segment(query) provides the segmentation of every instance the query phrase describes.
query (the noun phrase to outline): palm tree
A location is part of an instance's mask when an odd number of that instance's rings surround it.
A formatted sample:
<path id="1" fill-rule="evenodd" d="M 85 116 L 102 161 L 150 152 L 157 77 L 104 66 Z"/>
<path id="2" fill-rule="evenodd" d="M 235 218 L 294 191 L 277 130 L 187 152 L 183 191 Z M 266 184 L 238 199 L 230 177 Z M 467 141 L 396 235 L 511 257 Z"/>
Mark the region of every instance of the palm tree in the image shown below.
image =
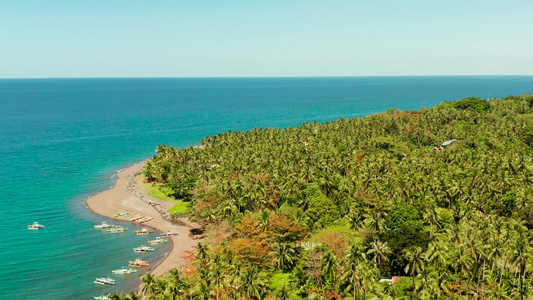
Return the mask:
<path id="1" fill-rule="evenodd" d="M 126 295 L 124 299 L 127 300 L 140 300 L 141 298 L 135 291 L 131 291 L 130 293 Z"/>
<path id="2" fill-rule="evenodd" d="M 284 279 L 284 271 L 286 267 L 292 267 L 294 263 L 294 257 L 296 254 L 296 250 L 288 244 L 284 244 L 278 243 L 274 248 L 272 252 L 276 266 L 281 270 L 282 276 L 282 283 L 283 287 L 285 286 Z"/>
<path id="3" fill-rule="evenodd" d="M 212 281 L 210 282 L 215 286 L 216 292 L 216 299 L 219 300 L 220 291 L 220 287 L 225 285 L 225 280 L 224 282 L 225 277 L 225 273 L 222 269 L 221 265 L 219 264 L 214 264 L 212 267 L 210 274 L 209 274 Z"/>
<path id="4" fill-rule="evenodd" d="M 513 261 L 518 271 L 518 291 L 521 292 L 521 280 L 522 282 L 522 287 L 525 280 L 526 268 L 530 260 L 530 251 L 531 247 L 527 244 L 526 245 L 526 240 L 521 237 L 517 239 L 517 243 L 515 244 L 515 248 L 513 257 Z"/>
<path id="5" fill-rule="evenodd" d="M 425 258 L 426 258 L 428 263 L 432 266 L 438 271 L 442 270 L 446 266 L 448 262 L 448 257 L 447 255 L 448 251 L 448 247 L 442 241 L 438 240 L 439 241 L 434 242 L 429 245 L 428 249 L 425 254 Z"/>
<path id="6" fill-rule="evenodd" d="M 196 256 L 200 261 L 203 267 L 204 266 L 205 268 L 205 265 L 208 259 L 208 248 L 205 244 L 200 242 L 195 246 L 196 250 Z"/>
<path id="7" fill-rule="evenodd" d="M 500 287 L 495 285 L 495 286 L 487 290 L 486 294 L 489 298 L 490 299 L 499 299 L 503 300 L 508 299 L 512 299 L 508 294 L 506 290 L 506 289 Z"/>
<path id="8" fill-rule="evenodd" d="M 430 226 L 430 238 L 434 237 L 433 236 L 434 228 L 438 226 L 440 217 L 438 213 L 438 210 L 436 206 L 431 206 L 426 209 L 426 210 L 423 217 L 424 217 L 424 223 Z"/>
<path id="9" fill-rule="evenodd" d="M 381 259 L 387 261 L 388 259 L 387 255 L 393 254 L 390 248 L 388 247 L 386 242 L 384 243 L 378 240 L 375 240 L 372 244 L 372 248 L 368 250 L 367 254 L 373 254 L 374 256 L 373 261 L 377 263 L 379 267 L 381 263 Z"/>
<path id="10" fill-rule="evenodd" d="M 327 251 L 323 258 L 322 259 L 322 273 L 325 278 L 329 279 L 330 283 L 334 284 L 335 286 L 337 274 L 337 269 L 338 263 L 336 258 L 332 251 Z"/>
<path id="11" fill-rule="evenodd" d="M 277 292 L 276 295 L 278 298 L 279 299 L 287 299 L 289 296 L 289 291 L 287 287 L 283 285 Z"/>
<path id="12" fill-rule="evenodd" d="M 260 299 L 262 294 L 263 294 L 263 290 L 265 286 L 264 280 L 262 275 L 256 266 L 252 264 L 252 266 L 244 270 L 240 277 L 241 285 L 238 290 L 243 291 L 247 298 L 257 297 L 255 298 Z"/>
<path id="13" fill-rule="evenodd" d="M 211 291 L 209 282 L 207 278 L 200 278 L 199 283 L 198 281 L 198 286 L 195 290 L 193 294 L 193 298 L 195 299 L 202 300 L 211 300 Z"/>
<path id="14" fill-rule="evenodd" d="M 353 294 L 354 300 L 356 299 L 356 287 L 359 286 L 358 281 L 359 281 L 358 266 L 362 257 L 361 253 L 359 249 L 356 245 L 352 244 L 350 247 L 346 256 L 346 264 L 344 268 L 343 280 L 349 280 L 351 285 L 353 289 Z M 346 287 L 349 288 L 350 286 Z"/>
<path id="15" fill-rule="evenodd" d="M 121 295 L 113 294 L 112 294 L 108 296 L 108 299 L 111 300 L 120 300 L 124 299 Z"/>
<path id="16" fill-rule="evenodd" d="M 187 285 L 183 278 L 182 278 L 180 273 L 177 269 L 173 268 L 166 274 L 167 281 L 163 295 L 164 294 L 165 299 L 177 300 L 178 299 L 186 299 L 185 292 L 186 294 L 185 288 L 186 290 Z"/>
<path id="17" fill-rule="evenodd" d="M 422 271 L 424 267 L 424 263 L 425 257 L 423 251 L 421 247 L 417 246 L 418 247 L 412 248 L 407 250 L 405 254 L 409 262 L 405 268 L 405 272 L 409 274 L 413 279 L 413 288 L 415 285 L 415 275 Z M 414 291 L 413 290 L 413 300 L 415 297 Z"/>
<path id="18" fill-rule="evenodd" d="M 148 297 L 157 295 L 159 291 L 157 289 L 157 278 L 150 272 L 149 272 L 144 275 L 141 275 L 140 278 L 142 282 L 141 286 L 140 284 L 141 292 L 142 294 Z"/>

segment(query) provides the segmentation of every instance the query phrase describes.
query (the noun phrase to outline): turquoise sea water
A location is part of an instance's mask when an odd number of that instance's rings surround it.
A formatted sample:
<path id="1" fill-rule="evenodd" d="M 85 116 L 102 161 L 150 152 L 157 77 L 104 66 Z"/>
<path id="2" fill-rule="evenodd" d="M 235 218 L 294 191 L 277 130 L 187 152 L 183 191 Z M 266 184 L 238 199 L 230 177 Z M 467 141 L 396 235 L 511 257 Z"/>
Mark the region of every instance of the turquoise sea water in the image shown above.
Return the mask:
<path id="1" fill-rule="evenodd" d="M 136 276 L 120 277 L 115 287 L 102 287 L 93 283 L 96 276 L 111 275 L 111 271 L 140 256 L 133 254 L 132 249 L 149 239 L 145 237 L 132 238 L 132 234 L 107 234 L 93 229 L 92 225 L 107 220 L 90 212 L 83 203 L 88 197 L 113 186 L 115 172 L 152 156 L 157 145 L 166 144 L 181 147 L 197 144 L 204 136 L 226 131 L 248 130 L 255 127 L 286 127 L 314 121 L 323 122 L 380 112 L 390 108 L 417 109 L 422 105 L 430 107 L 442 101 L 474 96 L 483 98 L 513 95 L 533 91 L 533 76 L 483 77 L 379 77 L 311 78 L 99 79 L 46 79 L 0 80 L 0 217 L 3 227 L 0 233 L 2 252 L 0 267 L 0 299 L 91 299 L 95 295 L 129 289 L 137 283 Z M 169 249 L 169 245 L 159 247 L 156 253 L 142 256 L 150 260 L 160 259 Z M 43 231 L 29 231 L 25 226 L 37 220 L 47 226 Z M 128 223 L 123 225 L 135 229 Z"/>

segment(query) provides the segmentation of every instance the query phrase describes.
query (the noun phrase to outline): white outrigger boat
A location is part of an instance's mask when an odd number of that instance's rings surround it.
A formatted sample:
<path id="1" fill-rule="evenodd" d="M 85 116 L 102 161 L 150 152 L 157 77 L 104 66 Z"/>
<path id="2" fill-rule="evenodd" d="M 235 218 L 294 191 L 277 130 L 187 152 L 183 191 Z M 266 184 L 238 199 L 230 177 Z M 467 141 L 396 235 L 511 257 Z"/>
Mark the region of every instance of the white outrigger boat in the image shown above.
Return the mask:
<path id="1" fill-rule="evenodd" d="M 119 233 L 128 231 L 129 229 L 125 227 L 120 226 L 116 226 L 118 227 L 107 229 L 108 234 L 109 233 Z"/>
<path id="2" fill-rule="evenodd" d="M 149 240 L 148 243 L 151 244 L 161 244 L 169 242 L 167 240 L 160 237 L 156 237 L 156 239 L 154 240 Z"/>
<path id="3" fill-rule="evenodd" d="M 38 223 L 39 222 L 35 222 L 31 225 L 27 225 L 29 230 L 38 230 L 44 228 L 45 226 Z"/>
<path id="4" fill-rule="evenodd" d="M 106 276 L 101 277 L 103 278 L 96 278 L 96 281 L 95 279 L 94 283 L 104 285 L 106 284 L 113 285 L 115 284 L 115 280 L 110 278 Z"/>
<path id="5" fill-rule="evenodd" d="M 99 225 L 94 225 L 94 228 L 97 229 L 105 229 L 114 227 L 116 225 L 110 224 L 105 223 L 107 222 L 103 222 Z"/>
<path id="6" fill-rule="evenodd" d="M 128 274 L 135 273 L 138 271 L 134 268 L 130 268 L 126 266 L 122 266 L 121 268 L 116 270 L 112 270 L 112 273 L 116 275 L 123 275 Z"/>
<path id="7" fill-rule="evenodd" d="M 152 247 L 150 247 L 143 245 L 139 246 L 141 247 L 133 248 L 134 253 L 135 252 L 136 253 L 153 252 L 156 250 Z"/>

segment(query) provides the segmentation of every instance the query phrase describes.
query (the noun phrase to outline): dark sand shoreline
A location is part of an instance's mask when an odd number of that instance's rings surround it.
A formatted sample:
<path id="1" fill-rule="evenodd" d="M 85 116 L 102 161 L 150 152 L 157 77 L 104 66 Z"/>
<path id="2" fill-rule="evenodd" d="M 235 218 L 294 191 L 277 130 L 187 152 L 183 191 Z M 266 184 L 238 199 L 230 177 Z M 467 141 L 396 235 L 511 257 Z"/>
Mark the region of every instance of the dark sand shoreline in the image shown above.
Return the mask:
<path id="1" fill-rule="evenodd" d="M 197 241 L 188 237 L 189 229 L 196 226 L 189 222 L 187 218 L 179 219 L 183 225 L 176 225 L 164 219 L 159 211 L 153 206 L 143 201 L 137 196 L 133 194 L 127 186 L 134 184 L 138 188 L 137 178 L 131 179 L 133 174 L 137 174 L 142 170 L 144 162 L 137 164 L 122 171 L 117 174 L 118 179 L 112 188 L 87 199 L 86 203 L 88 208 L 95 213 L 115 220 L 128 221 L 136 215 L 142 215 L 155 218 L 154 220 L 143 226 L 150 227 L 165 232 L 169 231 L 178 232 L 179 236 L 174 236 L 170 238 L 172 244 L 169 252 L 165 258 L 154 267 L 152 265 L 152 274 L 159 276 L 167 272 L 172 268 L 180 268 L 181 264 L 181 259 L 179 256 L 185 251 L 193 251 Z M 113 218 L 119 212 L 126 212 L 130 214 L 122 217 Z M 130 181 L 127 180 L 130 175 Z"/>

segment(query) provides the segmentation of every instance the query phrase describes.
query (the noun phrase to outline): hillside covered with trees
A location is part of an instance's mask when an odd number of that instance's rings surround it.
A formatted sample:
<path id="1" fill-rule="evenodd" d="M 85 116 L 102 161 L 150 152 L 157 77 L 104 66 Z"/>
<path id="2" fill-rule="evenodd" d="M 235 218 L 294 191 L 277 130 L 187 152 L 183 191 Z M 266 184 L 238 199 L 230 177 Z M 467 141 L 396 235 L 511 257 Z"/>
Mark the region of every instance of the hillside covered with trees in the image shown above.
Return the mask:
<path id="1" fill-rule="evenodd" d="M 142 288 L 145 294 L 156 299 L 358 299 L 525 299 L 533 293 L 533 203 L 530 199 L 533 192 L 533 94 L 486 100 L 468 98 L 414 111 L 389 110 L 383 113 L 325 123 L 306 123 L 296 128 L 276 129 L 256 129 L 246 132 L 227 132 L 203 139 L 200 146 L 179 149 L 169 146 L 158 146 L 156 156 L 146 163 L 144 175 L 147 180 L 161 186 L 171 196 L 189 204 L 190 210 L 184 213 L 205 227 L 205 236 L 182 270 L 174 270 L 161 279 L 144 274 Z"/>

